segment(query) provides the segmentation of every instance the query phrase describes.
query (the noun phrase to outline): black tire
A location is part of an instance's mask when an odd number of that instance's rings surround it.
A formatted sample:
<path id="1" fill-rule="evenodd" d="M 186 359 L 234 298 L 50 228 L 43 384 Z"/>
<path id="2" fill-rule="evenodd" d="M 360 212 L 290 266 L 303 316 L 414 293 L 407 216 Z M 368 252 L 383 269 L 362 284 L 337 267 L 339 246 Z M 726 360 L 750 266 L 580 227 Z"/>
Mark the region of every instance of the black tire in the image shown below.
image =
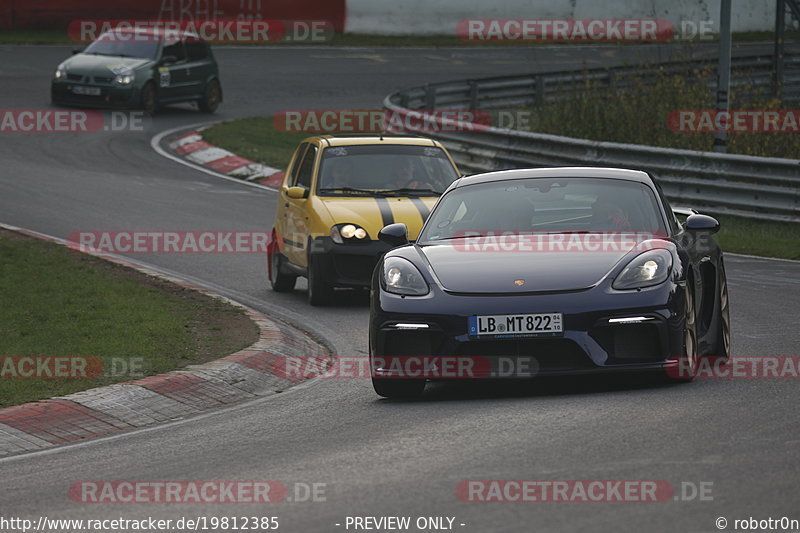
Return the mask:
<path id="1" fill-rule="evenodd" d="M 426 380 L 422 379 L 407 379 L 377 378 L 372 377 L 372 381 L 374 390 L 379 395 L 386 398 L 407 399 L 412 399 L 421 396 L 425 388 Z"/>
<path id="2" fill-rule="evenodd" d="M 309 254 L 308 269 L 308 301 L 311 306 L 323 306 L 330 303 L 333 297 L 333 289 L 330 285 L 324 269 L 324 264 L 318 260 L 315 260 L 313 255 Z"/>
<path id="3" fill-rule="evenodd" d="M 141 109 L 148 115 L 154 115 L 157 109 L 157 98 L 155 85 L 151 82 L 147 82 L 142 90 L 141 101 Z"/>
<path id="4" fill-rule="evenodd" d="M 268 258 L 270 262 L 269 267 L 269 275 L 272 288 L 275 292 L 289 292 L 295 289 L 297 275 L 287 274 L 283 271 L 283 265 L 286 260 L 284 256 L 279 252 L 271 250 L 268 254 Z"/>
<path id="5" fill-rule="evenodd" d="M 666 374 L 668 381 L 675 382 L 691 382 L 694 378 L 698 367 L 697 336 L 697 329 L 696 314 L 694 306 L 693 284 L 691 280 L 687 280 L 687 284 L 685 300 L 685 310 L 683 342 L 683 351 L 677 371 L 667 371 Z"/>
<path id="6" fill-rule="evenodd" d="M 212 79 L 207 85 L 204 91 L 203 98 L 198 102 L 199 108 L 202 112 L 209 113 L 214 113 L 218 107 L 221 100 L 221 87 L 219 81 L 216 79 Z"/>
<path id="7" fill-rule="evenodd" d="M 709 354 L 712 357 L 718 357 L 726 359 L 730 358 L 731 346 L 731 336 L 730 321 L 729 302 L 727 280 L 724 265 L 720 258 L 717 300 L 716 333 L 712 349 Z"/>

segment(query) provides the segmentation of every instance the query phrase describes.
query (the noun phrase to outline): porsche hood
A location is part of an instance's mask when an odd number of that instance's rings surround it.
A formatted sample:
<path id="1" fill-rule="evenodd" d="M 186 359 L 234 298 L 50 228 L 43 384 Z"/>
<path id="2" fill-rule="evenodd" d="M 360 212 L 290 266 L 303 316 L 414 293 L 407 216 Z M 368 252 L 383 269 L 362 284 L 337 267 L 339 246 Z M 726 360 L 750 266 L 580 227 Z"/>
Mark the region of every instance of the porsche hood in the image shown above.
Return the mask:
<path id="1" fill-rule="evenodd" d="M 445 291 L 461 293 L 520 293 L 573 291 L 587 289 L 596 285 L 621 261 L 630 253 L 637 255 L 636 250 L 644 251 L 653 246 L 647 241 L 635 241 L 623 243 L 612 250 L 586 250 L 540 251 L 535 249 L 506 251 L 500 250 L 471 250 L 460 241 L 423 245 L 418 248 Z"/>

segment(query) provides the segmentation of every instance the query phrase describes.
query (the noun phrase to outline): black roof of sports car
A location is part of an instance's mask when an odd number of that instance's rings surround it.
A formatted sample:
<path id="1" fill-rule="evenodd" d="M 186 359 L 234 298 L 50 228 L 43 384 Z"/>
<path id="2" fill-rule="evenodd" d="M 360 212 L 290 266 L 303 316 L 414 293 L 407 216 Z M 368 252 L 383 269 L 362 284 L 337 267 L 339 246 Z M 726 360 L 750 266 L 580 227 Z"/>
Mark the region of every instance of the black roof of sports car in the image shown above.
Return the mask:
<path id="1" fill-rule="evenodd" d="M 653 184 L 652 178 L 644 171 L 625 169 L 598 167 L 560 167 L 556 168 L 520 169 L 497 171 L 479 174 L 462 178 L 452 184 L 450 188 L 454 188 L 496 181 L 512 180 L 516 179 L 581 177 L 614 179 L 639 182 L 649 185 Z"/>

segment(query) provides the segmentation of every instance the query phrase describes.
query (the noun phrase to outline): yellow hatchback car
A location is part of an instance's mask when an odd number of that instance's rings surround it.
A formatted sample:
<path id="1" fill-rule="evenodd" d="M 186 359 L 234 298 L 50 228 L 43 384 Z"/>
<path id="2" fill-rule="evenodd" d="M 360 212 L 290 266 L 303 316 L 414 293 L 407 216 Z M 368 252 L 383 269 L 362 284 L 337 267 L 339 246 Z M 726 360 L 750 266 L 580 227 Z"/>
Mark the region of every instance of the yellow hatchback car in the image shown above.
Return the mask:
<path id="1" fill-rule="evenodd" d="M 308 299 L 311 305 L 323 305 L 331 301 L 335 287 L 369 287 L 375 265 L 390 246 L 378 240 L 378 232 L 386 225 L 398 222 L 406 223 L 411 241 L 416 238 L 438 197 L 459 175 L 455 162 L 440 143 L 424 137 L 360 136 L 325 136 L 308 137 L 296 149 L 280 189 L 275 221 L 268 253 L 268 271 L 273 290 L 280 292 L 293 290 L 299 275 L 308 278 Z"/>

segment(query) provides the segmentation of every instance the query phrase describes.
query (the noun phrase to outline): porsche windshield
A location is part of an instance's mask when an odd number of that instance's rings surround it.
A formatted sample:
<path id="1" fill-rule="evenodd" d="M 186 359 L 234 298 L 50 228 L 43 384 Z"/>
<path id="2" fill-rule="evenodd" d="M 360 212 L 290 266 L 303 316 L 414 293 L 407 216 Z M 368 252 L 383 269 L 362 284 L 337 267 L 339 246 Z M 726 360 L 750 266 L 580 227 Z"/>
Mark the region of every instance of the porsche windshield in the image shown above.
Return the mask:
<path id="1" fill-rule="evenodd" d="M 336 146 L 327 148 L 323 151 L 318 182 L 318 194 L 325 196 L 401 195 L 411 196 L 439 195 L 459 176 L 444 151 L 434 146 L 376 144 L 374 145 Z"/>
<path id="2" fill-rule="evenodd" d="M 158 52 L 159 42 L 158 38 L 147 34 L 135 34 L 131 32 L 126 33 L 122 32 L 109 32 L 102 35 L 85 49 L 83 53 L 88 54 L 151 59 L 155 59 Z"/>
<path id="3" fill-rule="evenodd" d="M 622 232 L 644 232 L 666 235 L 665 226 L 654 191 L 640 182 L 594 178 L 539 178 L 507 180 L 466 186 L 452 190 L 437 205 L 417 242 L 432 242 L 476 235 L 496 234 L 500 232 L 538 233 Z"/>

